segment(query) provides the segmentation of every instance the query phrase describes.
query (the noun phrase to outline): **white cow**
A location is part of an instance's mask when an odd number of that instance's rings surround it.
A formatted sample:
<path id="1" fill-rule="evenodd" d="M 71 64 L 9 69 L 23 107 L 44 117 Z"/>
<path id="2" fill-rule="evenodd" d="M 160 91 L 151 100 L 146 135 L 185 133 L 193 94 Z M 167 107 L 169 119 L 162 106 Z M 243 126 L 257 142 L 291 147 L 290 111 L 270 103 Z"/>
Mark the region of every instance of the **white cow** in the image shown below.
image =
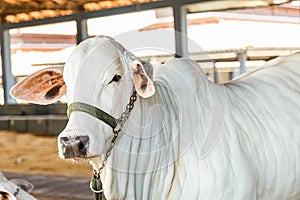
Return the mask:
<path id="1" fill-rule="evenodd" d="M 14 180 L 9 181 L 9 180 L 6 179 L 4 175 L 0 172 L 0 200 L 36 200 L 36 198 L 35 198 L 26 192 L 27 191 L 32 189 L 32 185 L 26 181 L 24 180 L 17 179 L 19 180 L 17 180 L 18 184 L 19 185 L 15 184 Z"/>
<path id="2" fill-rule="evenodd" d="M 56 67 L 37 72 L 15 86 L 11 91 L 12 96 L 35 103 L 46 104 L 56 101 L 66 92 L 68 106 L 75 102 L 82 102 L 101 109 L 117 119 L 125 109 L 133 89 L 137 91 L 137 98 L 129 118 L 124 124 L 121 132 L 101 174 L 104 192 L 106 199 L 202 199 L 251 200 L 255 199 L 290 200 L 300 199 L 300 54 L 278 58 L 269 62 L 262 68 L 226 84 L 217 84 L 210 82 L 197 64 L 189 59 L 174 59 L 159 67 L 152 78 L 151 65 L 138 59 L 111 38 L 102 36 L 84 41 L 75 49 L 63 70 Z M 67 126 L 60 134 L 58 140 L 59 156 L 64 159 L 89 160 L 95 170 L 99 170 L 111 145 L 113 125 L 98 119 L 89 112 L 70 110 L 70 116 Z"/>

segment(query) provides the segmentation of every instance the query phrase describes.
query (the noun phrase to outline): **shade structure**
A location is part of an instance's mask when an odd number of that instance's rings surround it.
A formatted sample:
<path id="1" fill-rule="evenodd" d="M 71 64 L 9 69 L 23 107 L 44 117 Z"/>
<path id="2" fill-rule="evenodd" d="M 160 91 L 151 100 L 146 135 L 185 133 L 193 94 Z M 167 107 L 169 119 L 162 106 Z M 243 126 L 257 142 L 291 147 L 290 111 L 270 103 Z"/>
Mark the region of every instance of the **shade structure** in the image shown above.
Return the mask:
<path id="1" fill-rule="evenodd" d="M 162 3 L 161 5 L 171 6 L 177 4 L 190 7 L 188 9 L 189 12 L 200 12 L 214 10 L 220 10 L 264 6 L 268 6 L 274 4 L 280 4 L 290 2 L 289 0 L 216 0 L 212 1 L 206 0 L 188 0 L 184 1 L 176 0 L 71 0 L 31 0 L 2 0 L 0 6 L 0 23 L 18 23 L 24 21 L 28 21 L 49 18 L 74 14 L 81 12 L 87 12 L 120 7 L 133 6 L 139 7 L 141 4 Z"/>

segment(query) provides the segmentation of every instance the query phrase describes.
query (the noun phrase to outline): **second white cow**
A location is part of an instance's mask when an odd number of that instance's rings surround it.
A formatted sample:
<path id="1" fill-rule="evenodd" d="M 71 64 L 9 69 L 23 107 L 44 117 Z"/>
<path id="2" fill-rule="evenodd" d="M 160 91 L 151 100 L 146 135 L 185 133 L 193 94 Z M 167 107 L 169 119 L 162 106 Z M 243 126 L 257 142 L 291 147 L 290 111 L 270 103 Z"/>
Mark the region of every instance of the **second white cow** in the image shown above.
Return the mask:
<path id="1" fill-rule="evenodd" d="M 189 59 L 174 59 L 163 65 L 152 75 L 152 66 L 134 56 L 110 37 L 96 37 L 82 42 L 74 51 L 63 69 L 52 68 L 37 72 L 18 84 L 10 92 L 15 97 L 36 103 L 45 104 L 57 101 L 66 91 L 66 95 L 70 113 L 68 124 L 58 139 L 59 154 L 61 158 L 78 160 L 83 159 L 89 160 L 95 170 L 101 168 L 114 136 L 109 119 L 122 117 L 122 128 L 101 175 L 105 195 L 107 199 L 200 199 L 252 200 L 257 199 L 265 200 L 300 199 L 300 53 L 276 59 L 269 62 L 262 68 L 226 84 L 217 84 L 210 82 L 197 64 Z M 73 109 L 74 101 L 90 105 L 91 112 Z M 105 122 L 94 117 L 101 115 Z M 110 115 L 102 114 L 96 107 Z M 136 100 L 131 94 L 137 92 Z M 126 110 L 129 98 L 131 102 Z M 84 105 L 82 109 L 87 109 Z"/>
<path id="2" fill-rule="evenodd" d="M 3 173 L 1 171 L 0 174 L 0 200 L 38 200 L 32 196 L 28 193 L 26 192 L 30 192 L 33 188 L 33 185 L 30 183 L 26 181 L 21 179 L 7 180 Z"/>

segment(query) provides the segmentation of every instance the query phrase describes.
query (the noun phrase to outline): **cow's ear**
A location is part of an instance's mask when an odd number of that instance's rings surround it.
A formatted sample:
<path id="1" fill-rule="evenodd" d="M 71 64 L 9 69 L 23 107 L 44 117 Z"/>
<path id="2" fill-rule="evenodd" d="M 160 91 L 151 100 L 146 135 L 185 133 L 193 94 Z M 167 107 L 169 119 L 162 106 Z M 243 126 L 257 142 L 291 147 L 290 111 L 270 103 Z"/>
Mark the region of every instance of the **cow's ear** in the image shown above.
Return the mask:
<path id="1" fill-rule="evenodd" d="M 6 200 L 17 200 L 15 196 L 11 193 L 4 189 L 0 189 L 0 194 L 1 200 L 3 199 Z"/>
<path id="2" fill-rule="evenodd" d="M 64 95 L 66 91 L 66 87 L 63 78 L 63 67 L 53 67 L 51 68 L 47 68 L 36 72 L 28 76 L 16 84 L 10 91 L 11 96 L 17 99 L 28 101 L 28 102 L 38 104 L 48 104 L 53 103 L 57 101 Z"/>
<path id="3" fill-rule="evenodd" d="M 151 74 L 147 74 L 147 70 L 145 70 L 145 66 L 146 67 L 140 60 L 133 60 L 135 61 L 131 62 L 130 67 L 132 71 L 132 75 L 135 88 L 140 97 L 146 98 L 151 97 L 155 92 L 155 88 L 153 82 L 150 77 L 152 77 L 152 74 Z M 152 69 L 151 68 L 151 73 L 152 73 Z"/>

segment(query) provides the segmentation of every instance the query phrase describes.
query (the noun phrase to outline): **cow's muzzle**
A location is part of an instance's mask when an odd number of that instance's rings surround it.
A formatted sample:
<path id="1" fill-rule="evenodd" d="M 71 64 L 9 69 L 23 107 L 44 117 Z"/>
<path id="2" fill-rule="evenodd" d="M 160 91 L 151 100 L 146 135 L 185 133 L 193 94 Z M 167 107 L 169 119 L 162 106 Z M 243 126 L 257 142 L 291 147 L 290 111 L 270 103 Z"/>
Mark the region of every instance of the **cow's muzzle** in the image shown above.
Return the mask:
<path id="1" fill-rule="evenodd" d="M 87 155 L 89 143 L 89 137 L 87 136 L 78 136 L 76 137 L 61 137 L 60 140 L 63 155 L 65 159 L 76 158 L 87 158 Z"/>

